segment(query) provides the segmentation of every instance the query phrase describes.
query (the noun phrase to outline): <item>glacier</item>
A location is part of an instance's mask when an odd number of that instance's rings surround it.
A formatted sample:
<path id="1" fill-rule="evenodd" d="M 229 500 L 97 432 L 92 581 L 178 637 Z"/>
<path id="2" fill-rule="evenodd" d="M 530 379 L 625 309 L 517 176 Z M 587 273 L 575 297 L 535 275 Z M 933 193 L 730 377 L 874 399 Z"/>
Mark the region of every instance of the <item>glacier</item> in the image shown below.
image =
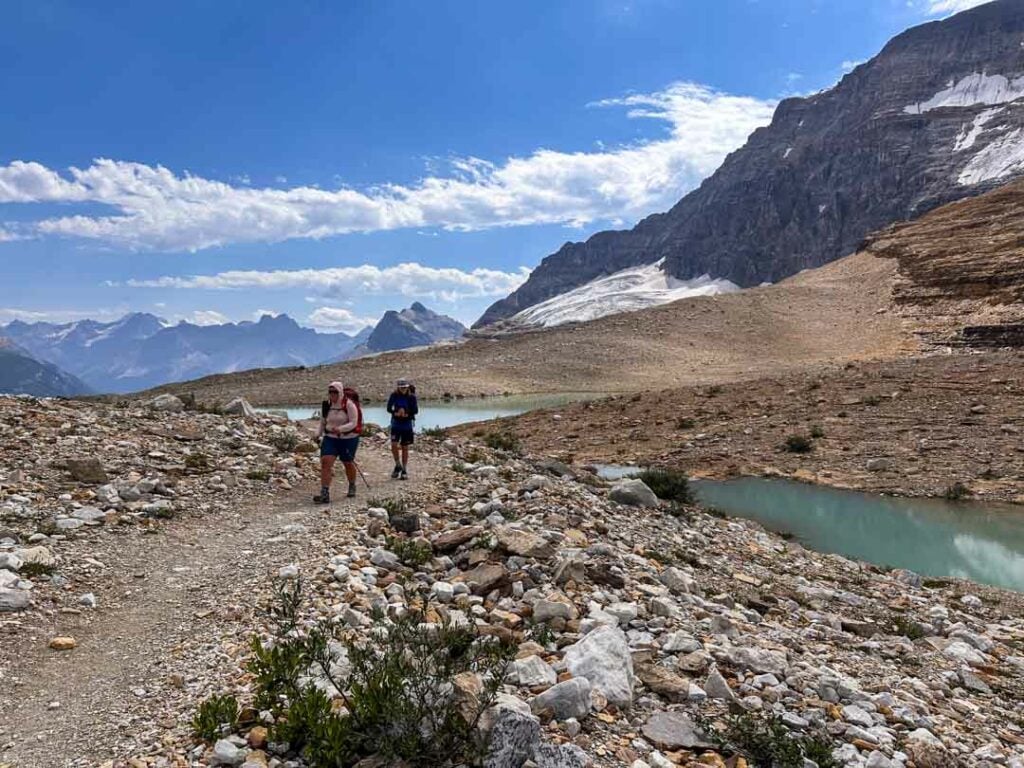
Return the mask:
<path id="1" fill-rule="evenodd" d="M 627 269 L 602 277 L 528 308 L 513 316 L 510 321 L 516 325 L 550 327 L 566 323 L 592 320 L 612 314 L 639 310 L 689 297 L 713 295 L 738 291 L 740 287 L 726 279 L 714 278 L 707 274 L 688 280 L 680 280 L 666 274 L 662 269 L 663 260 L 651 264 Z"/>

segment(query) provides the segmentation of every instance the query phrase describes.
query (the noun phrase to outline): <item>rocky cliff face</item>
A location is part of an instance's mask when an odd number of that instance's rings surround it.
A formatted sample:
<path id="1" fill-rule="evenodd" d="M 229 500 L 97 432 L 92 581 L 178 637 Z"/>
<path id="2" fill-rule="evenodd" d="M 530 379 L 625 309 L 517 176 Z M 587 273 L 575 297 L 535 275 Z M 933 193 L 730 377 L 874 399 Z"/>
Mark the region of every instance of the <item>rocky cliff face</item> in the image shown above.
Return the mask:
<path id="1" fill-rule="evenodd" d="M 898 266 L 892 293 L 894 305 L 918 336 L 928 344 L 979 347 L 1024 347 L 1024 190 L 1024 181 L 1017 181 L 987 194 L 943 207 L 914 222 L 894 225 L 870 237 L 865 249 L 875 256 L 894 259 Z"/>
<path id="2" fill-rule="evenodd" d="M 462 324 L 450 317 L 433 312 L 419 302 L 415 302 L 410 307 L 399 312 L 393 311 L 386 312 L 366 341 L 365 347 L 367 352 L 381 352 L 429 345 L 436 342 L 461 337 L 466 329 Z"/>
<path id="3" fill-rule="evenodd" d="M 894 222 L 911 219 L 942 204 L 991 189 L 1024 171 L 1024 1 L 998 0 L 945 20 L 915 27 L 892 39 L 876 57 L 855 69 L 833 88 L 813 96 L 782 101 L 770 125 L 754 132 L 745 146 L 728 157 L 719 170 L 668 212 L 647 217 L 632 230 L 600 232 L 584 243 L 569 243 L 544 260 L 522 287 L 488 309 L 476 326 L 489 324 L 603 275 L 665 258 L 664 269 L 675 278 L 691 279 L 706 273 L 746 287 L 773 281 L 853 252 L 867 233 Z"/>
<path id="4" fill-rule="evenodd" d="M 5 337 L 0 337 L 0 393 L 17 394 L 25 394 L 43 397 L 67 397 L 89 393 L 88 387 L 81 381 L 51 364 L 39 361 Z"/>

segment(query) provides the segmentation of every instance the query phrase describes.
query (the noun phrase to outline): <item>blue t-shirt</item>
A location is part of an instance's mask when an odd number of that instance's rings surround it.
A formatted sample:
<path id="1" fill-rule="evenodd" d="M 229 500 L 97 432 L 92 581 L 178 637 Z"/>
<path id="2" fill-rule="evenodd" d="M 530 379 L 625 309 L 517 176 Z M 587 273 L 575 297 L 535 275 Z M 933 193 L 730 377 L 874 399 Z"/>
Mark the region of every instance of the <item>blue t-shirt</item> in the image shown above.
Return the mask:
<path id="1" fill-rule="evenodd" d="M 390 395 L 387 405 L 387 411 L 391 416 L 391 428 L 399 430 L 412 430 L 414 426 L 414 421 L 418 411 L 418 405 L 416 395 L 410 394 L 403 394 L 396 391 Z M 406 417 L 400 417 L 395 415 L 398 410 L 405 410 Z"/>

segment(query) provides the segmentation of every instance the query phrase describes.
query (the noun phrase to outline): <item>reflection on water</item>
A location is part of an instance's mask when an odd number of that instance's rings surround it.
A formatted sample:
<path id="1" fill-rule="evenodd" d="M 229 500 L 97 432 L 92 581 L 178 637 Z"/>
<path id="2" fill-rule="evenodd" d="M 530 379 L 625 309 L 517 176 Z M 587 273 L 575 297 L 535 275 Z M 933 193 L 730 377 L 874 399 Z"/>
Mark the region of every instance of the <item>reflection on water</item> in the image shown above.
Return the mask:
<path id="1" fill-rule="evenodd" d="M 793 533 L 803 544 L 815 550 L 837 553 L 882 565 L 907 568 L 926 575 L 959 577 L 979 582 L 1024 591 L 1024 511 L 1020 506 L 999 504 L 952 503 L 940 500 L 896 498 L 826 488 L 777 479 L 743 478 L 721 482 L 701 480 L 691 481 L 699 501 L 735 516 L 756 520 L 770 529 Z"/>
<path id="2" fill-rule="evenodd" d="M 446 428 L 470 422 L 517 415 L 531 410 L 564 406 L 568 403 L 593 398 L 594 395 L 569 393 L 549 395 L 530 395 L 486 398 L 470 398 L 447 401 L 419 401 L 420 413 L 416 421 L 417 430 L 441 427 Z M 268 407 L 256 409 L 260 411 L 284 411 L 293 420 L 319 417 L 319 404 L 306 406 Z M 364 421 L 384 425 L 391 421 L 383 404 L 364 406 Z"/>

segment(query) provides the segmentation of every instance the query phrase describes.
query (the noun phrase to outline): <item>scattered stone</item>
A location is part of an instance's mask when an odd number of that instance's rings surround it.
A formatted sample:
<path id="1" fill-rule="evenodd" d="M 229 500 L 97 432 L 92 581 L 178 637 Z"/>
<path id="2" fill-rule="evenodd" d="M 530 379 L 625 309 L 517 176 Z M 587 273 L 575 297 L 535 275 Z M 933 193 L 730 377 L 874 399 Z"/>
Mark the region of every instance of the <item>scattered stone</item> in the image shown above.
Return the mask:
<path id="1" fill-rule="evenodd" d="M 73 650 L 77 646 L 77 642 L 73 637 L 67 636 L 59 636 L 51 639 L 49 643 L 49 647 L 54 650 L 61 651 Z"/>
<path id="2" fill-rule="evenodd" d="M 715 746 L 698 727 L 689 715 L 682 712 L 672 711 L 655 713 L 642 728 L 642 732 L 645 738 L 660 748 L 672 750 L 679 749 L 707 749 Z"/>
<path id="3" fill-rule="evenodd" d="M 67 469 L 71 475 L 76 481 L 87 484 L 103 484 L 109 482 L 109 477 L 102 464 L 99 459 L 93 458 L 75 458 L 67 460 Z"/>
<path id="4" fill-rule="evenodd" d="M 658 507 L 658 498 L 644 482 L 638 479 L 633 478 L 620 481 L 609 491 L 609 498 L 613 501 L 623 505 L 641 507 Z"/>
<path id="5" fill-rule="evenodd" d="M 587 678 L 575 677 L 550 687 L 532 700 L 531 707 L 534 713 L 539 715 L 549 710 L 557 720 L 585 717 L 591 710 L 591 686 Z"/>
<path id="6" fill-rule="evenodd" d="M 601 694 L 611 703 L 620 708 L 627 708 L 632 705 L 634 677 L 633 664 L 626 637 L 618 628 L 602 626 L 595 629 L 578 642 L 566 649 L 564 659 L 567 667 L 574 677 L 584 677 L 588 679 L 593 689 Z"/>

